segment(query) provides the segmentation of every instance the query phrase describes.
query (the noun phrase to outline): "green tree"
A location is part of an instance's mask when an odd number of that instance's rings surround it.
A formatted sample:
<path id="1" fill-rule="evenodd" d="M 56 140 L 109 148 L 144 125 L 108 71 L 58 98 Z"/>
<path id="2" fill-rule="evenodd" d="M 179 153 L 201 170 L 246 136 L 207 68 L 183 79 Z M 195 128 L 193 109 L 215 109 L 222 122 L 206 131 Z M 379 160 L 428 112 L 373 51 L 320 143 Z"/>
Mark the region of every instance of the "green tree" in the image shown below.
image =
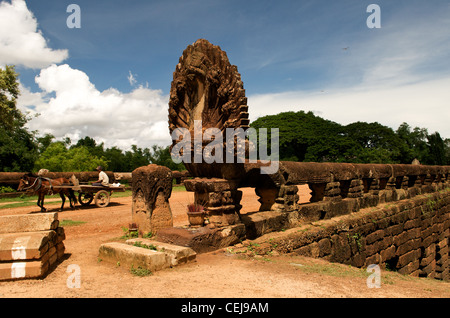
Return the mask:
<path id="1" fill-rule="evenodd" d="M 178 164 L 173 162 L 170 152 L 170 146 L 164 147 L 153 145 L 152 150 L 149 157 L 151 163 L 163 166 L 165 166 L 172 170 L 176 170 L 181 171 L 186 170 L 186 169 L 183 163 Z"/>
<path id="2" fill-rule="evenodd" d="M 37 138 L 38 144 L 38 149 L 39 153 L 43 153 L 52 142 L 55 137 L 51 134 L 48 133 L 43 136 L 44 137 L 39 137 Z"/>
<path id="3" fill-rule="evenodd" d="M 125 153 L 125 157 L 127 161 L 128 165 L 128 167 L 127 171 L 131 172 L 132 171 L 137 168 L 143 166 L 150 164 L 150 150 L 147 148 L 143 149 L 136 146 L 138 145 L 134 145 L 130 146 L 132 147 L 131 151 L 126 151 Z"/>
<path id="4" fill-rule="evenodd" d="M 345 135 L 357 143 L 359 147 L 355 154 L 355 159 L 351 162 L 368 163 L 401 163 L 405 152 L 407 152 L 407 147 L 404 141 L 396 134 L 394 130 L 376 122 L 373 123 L 357 122 L 345 126 L 343 130 Z"/>
<path id="5" fill-rule="evenodd" d="M 429 153 L 427 158 L 426 163 L 432 165 L 444 165 L 446 162 L 446 146 L 444 140 L 443 140 L 438 132 L 436 132 L 432 134 L 427 136 Z"/>
<path id="6" fill-rule="evenodd" d="M 6 65 L 4 69 L 0 69 L 0 161 L 0 169 L 5 172 L 16 171 L 30 171 L 38 155 L 37 148 L 37 143 L 34 134 L 28 131 L 25 126 L 28 120 L 24 114 L 16 107 L 17 99 L 20 93 L 18 79 L 19 74 L 15 72 L 15 67 Z"/>
<path id="7" fill-rule="evenodd" d="M 450 142 L 442 140 L 438 133 L 429 135 L 426 129 L 416 127 L 412 129 L 407 123 L 403 123 L 396 131 L 379 123 L 356 122 L 345 126 L 316 116 L 311 112 L 287 112 L 259 118 L 250 125 L 256 129 L 267 128 L 269 132 L 271 128 L 278 128 L 280 135 L 279 149 L 280 153 L 280 160 L 293 161 L 344 162 L 367 163 L 411 163 L 415 157 L 423 164 L 438 164 L 450 162 Z"/>
<path id="8" fill-rule="evenodd" d="M 35 170 L 46 169 L 57 172 L 93 171 L 99 165 L 103 165 L 107 170 L 108 166 L 108 162 L 105 158 L 101 157 L 100 158 L 90 153 L 88 148 L 83 146 L 68 148 L 66 142 L 58 141 L 50 144 L 40 156 L 35 165 Z"/>
<path id="9" fill-rule="evenodd" d="M 411 163 L 415 159 L 419 160 L 419 162 L 423 163 L 427 160 L 429 149 L 427 145 L 427 138 L 428 134 L 427 129 L 416 127 L 413 129 L 406 123 L 402 123 L 396 131 L 397 135 L 405 142 L 406 146 L 406 150 L 403 154 L 402 163 Z"/>
<path id="10" fill-rule="evenodd" d="M 108 169 L 111 171 L 120 172 L 129 172 L 129 166 L 124 154 L 122 150 L 115 146 L 111 148 L 107 148 L 104 153 L 104 157 L 109 161 Z"/>
<path id="11" fill-rule="evenodd" d="M 445 147 L 445 165 L 450 165 L 450 138 L 446 138 L 444 141 Z"/>
<path id="12" fill-rule="evenodd" d="M 354 140 L 343 134 L 341 125 L 314 115 L 312 112 L 298 111 L 300 112 L 287 112 L 259 118 L 251 124 L 251 127 L 256 129 L 267 128 L 269 133 L 271 128 L 279 128 L 279 146 L 280 160 L 291 161 L 329 161 L 348 162 L 352 160 L 354 151 L 358 146 Z"/>
<path id="13" fill-rule="evenodd" d="M 101 157 L 105 155 L 104 145 L 103 143 L 97 144 L 97 142 L 92 138 L 88 136 L 86 136 L 83 138 L 78 140 L 76 144 L 71 146 L 71 148 L 84 147 L 86 147 L 92 155 L 94 155 L 98 157 Z"/>

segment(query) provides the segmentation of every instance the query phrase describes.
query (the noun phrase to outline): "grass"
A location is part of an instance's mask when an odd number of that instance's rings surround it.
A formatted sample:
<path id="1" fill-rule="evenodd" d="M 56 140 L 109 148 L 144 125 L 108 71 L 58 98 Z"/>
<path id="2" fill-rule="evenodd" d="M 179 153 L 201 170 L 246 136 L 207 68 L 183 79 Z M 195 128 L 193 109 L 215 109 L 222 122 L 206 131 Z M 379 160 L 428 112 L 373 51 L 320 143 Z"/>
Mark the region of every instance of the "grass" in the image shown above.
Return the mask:
<path id="1" fill-rule="evenodd" d="M 36 205 L 38 199 L 38 195 L 28 196 L 24 194 L 23 196 L 12 198 L 0 198 L 0 209 L 23 207 Z M 61 200 L 58 194 L 51 196 L 46 196 L 44 200 L 44 205 L 52 205 L 61 204 Z M 113 192 L 111 197 L 113 198 L 132 197 L 132 190 L 127 190 L 123 192 Z M 181 192 L 186 191 L 184 185 L 174 185 L 171 192 Z M 51 198 L 52 199 L 57 199 L 59 200 L 49 201 L 47 200 Z M 68 199 L 66 199 L 66 204 L 68 204 Z M 79 193 L 76 193 L 77 198 Z"/>
<path id="2" fill-rule="evenodd" d="M 37 201 L 38 197 L 37 195 L 28 196 L 24 194 L 20 196 L 12 198 L 2 198 L 0 199 L 0 203 L 15 202 L 19 202 L 33 201 Z M 46 196 L 46 198 L 48 197 L 52 197 L 50 196 Z M 59 194 L 58 197 L 59 199 Z"/>
<path id="3" fill-rule="evenodd" d="M 114 192 L 114 190 L 111 196 L 111 198 L 118 197 L 127 197 L 132 196 L 132 191 L 130 190 L 126 190 L 123 192 Z"/>
<path id="4" fill-rule="evenodd" d="M 23 196 L 12 198 L 4 198 L 0 199 L 0 209 L 23 207 L 36 205 L 38 199 L 38 195 L 28 196 Z M 59 194 L 56 194 L 52 196 L 45 196 L 44 203 L 45 206 L 50 205 L 61 204 L 61 200 Z M 124 192 L 113 192 L 112 198 L 117 197 L 128 197 L 132 195 L 132 190 L 127 190 Z M 66 205 L 70 202 L 66 197 Z M 49 201 L 48 199 L 58 199 L 53 201 Z M 74 194 L 78 197 L 78 193 Z"/>
<path id="5" fill-rule="evenodd" d="M 130 230 L 126 227 L 121 227 L 123 232 L 124 232 L 123 236 L 122 236 L 118 239 L 125 240 L 131 239 L 133 238 L 137 238 L 138 236 L 138 232 L 136 231 L 128 231 Z"/>
<path id="6" fill-rule="evenodd" d="M 13 201 L 9 201 L 10 202 L 12 202 L 8 204 L 4 204 L 0 205 L 0 209 L 14 208 L 21 207 L 32 206 L 36 205 L 37 207 L 37 196 L 34 200 L 32 199 L 24 199 L 16 200 L 20 198 L 15 198 L 17 199 Z M 45 201 L 44 199 L 44 204 L 45 206 L 50 205 L 56 205 L 56 204 L 60 205 L 62 201 L 61 200 L 53 201 Z M 7 203 L 8 201 L 4 202 L 1 198 L 0 203 Z M 33 197 L 28 197 L 31 198 Z"/>
<path id="7" fill-rule="evenodd" d="M 337 264 L 333 263 L 323 264 L 319 264 L 315 263 L 313 264 L 304 263 L 300 264 L 290 264 L 293 265 L 297 265 L 296 268 L 307 273 L 314 273 L 327 276 L 353 278 L 366 279 L 374 273 L 369 271 L 365 268 L 361 268 L 353 267 L 349 265 Z M 398 280 L 414 281 L 414 277 L 403 275 L 394 271 L 390 271 L 385 269 L 386 270 L 381 270 L 381 284 L 388 285 L 392 285 Z"/>
<path id="8" fill-rule="evenodd" d="M 172 192 L 181 192 L 186 191 L 186 189 L 184 185 L 173 185 L 172 190 Z"/>
<path id="9" fill-rule="evenodd" d="M 60 225 L 60 226 L 65 227 L 71 226 L 75 226 L 87 223 L 84 221 L 75 221 L 68 219 L 66 220 L 61 220 Z"/>
<path id="10" fill-rule="evenodd" d="M 150 245 L 144 244 L 138 241 L 137 241 L 132 245 L 134 246 L 148 249 L 152 250 L 157 251 L 157 247 L 155 245 L 151 244 Z"/>
<path id="11" fill-rule="evenodd" d="M 140 266 L 137 267 L 139 268 L 134 268 L 134 266 L 132 265 L 130 270 L 131 274 L 135 275 L 136 276 L 143 277 L 147 276 L 152 275 L 152 272 L 150 270 L 143 268 Z"/>
<path id="12" fill-rule="evenodd" d="M 367 278 L 370 274 L 365 269 L 361 269 L 350 266 L 346 267 L 339 264 L 328 263 L 330 264 L 302 264 L 302 266 L 295 267 L 307 273 L 315 273 L 329 276 L 340 277 Z"/>

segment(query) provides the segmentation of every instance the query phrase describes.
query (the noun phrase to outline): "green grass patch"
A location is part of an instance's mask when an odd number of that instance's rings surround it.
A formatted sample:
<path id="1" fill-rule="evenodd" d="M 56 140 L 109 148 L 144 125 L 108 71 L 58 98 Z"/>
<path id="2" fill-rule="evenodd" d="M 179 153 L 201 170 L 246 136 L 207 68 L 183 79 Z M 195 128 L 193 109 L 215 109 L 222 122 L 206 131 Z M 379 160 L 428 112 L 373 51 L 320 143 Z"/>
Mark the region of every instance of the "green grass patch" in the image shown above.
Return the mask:
<path id="1" fill-rule="evenodd" d="M 148 249 L 152 250 L 157 251 L 157 247 L 156 246 L 152 244 L 148 245 L 143 243 L 139 241 L 137 241 L 132 245 L 134 246 Z"/>
<path id="2" fill-rule="evenodd" d="M 36 195 L 29 196 L 24 193 L 22 195 L 18 197 L 8 198 L 2 198 L 0 199 L 0 203 L 15 202 L 25 202 L 32 201 L 37 202 L 38 196 Z"/>
<path id="3" fill-rule="evenodd" d="M 87 223 L 88 222 L 82 221 L 75 221 L 68 219 L 66 220 L 61 220 L 59 224 L 60 226 L 65 227 L 72 226 L 76 226 Z"/>
<path id="4" fill-rule="evenodd" d="M 172 192 L 181 192 L 186 191 L 186 189 L 184 185 L 173 185 L 172 190 Z"/>
<path id="5" fill-rule="evenodd" d="M 37 198 L 34 200 L 22 200 L 8 201 L 12 203 L 6 204 L 2 204 L 0 205 L 0 209 L 12 208 L 23 207 L 32 206 L 36 205 L 37 207 Z M 44 206 L 50 205 L 54 205 L 58 204 L 61 205 L 62 200 L 57 200 L 59 201 L 44 201 Z M 0 203 L 3 202 L 5 201 L 1 201 Z"/>
<path id="6" fill-rule="evenodd" d="M 132 196 L 132 192 L 131 190 L 127 190 L 123 192 L 115 192 L 113 191 L 112 195 L 111 193 L 111 198 L 118 197 L 128 197 Z"/>
<path id="7" fill-rule="evenodd" d="M 328 264 L 303 264 L 297 268 L 305 272 L 310 273 L 314 273 L 331 276 L 338 277 L 346 277 L 363 278 L 367 278 L 370 274 L 365 269 L 361 269 L 349 266 L 348 267 L 344 266 L 337 265 L 332 263 Z"/>
<path id="8" fill-rule="evenodd" d="M 133 238 L 137 238 L 138 236 L 138 232 L 136 231 L 128 231 L 130 230 L 126 227 L 121 227 L 123 232 L 123 235 L 118 239 L 125 240 L 131 239 Z"/>
<path id="9" fill-rule="evenodd" d="M 366 268 L 361 268 L 353 267 L 349 265 L 335 264 L 331 263 L 329 264 L 292 264 L 295 265 L 299 265 L 295 267 L 307 273 L 315 273 L 328 276 L 339 277 L 355 278 L 362 279 L 366 279 L 374 273 L 368 272 Z M 392 285 L 397 278 L 404 280 L 409 280 L 413 277 L 402 275 L 396 272 L 392 272 L 383 270 L 381 272 L 381 284 Z"/>
<path id="10" fill-rule="evenodd" d="M 147 276 L 152 275 L 152 272 L 150 270 L 143 268 L 140 265 L 138 268 L 134 268 L 134 266 L 132 265 L 130 270 L 131 274 L 135 275 L 136 276 L 143 277 Z"/>
<path id="11" fill-rule="evenodd" d="M 21 207 L 32 206 L 37 204 L 38 196 L 36 195 L 29 196 L 24 193 L 21 196 L 12 198 L 0 198 L 0 209 L 13 208 Z M 61 204 L 61 200 L 58 194 L 51 196 L 46 196 L 44 200 L 44 206 L 48 205 Z M 113 192 L 111 196 L 112 200 L 115 198 L 130 197 L 132 196 L 132 190 L 127 190 L 123 192 Z M 172 191 L 175 192 L 182 192 L 186 190 L 184 185 L 174 185 Z M 48 199 L 59 199 L 54 201 L 48 201 Z M 78 199 L 78 193 L 75 193 L 75 194 Z M 66 203 L 68 203 L 68 199 L 66 199 Z"/>

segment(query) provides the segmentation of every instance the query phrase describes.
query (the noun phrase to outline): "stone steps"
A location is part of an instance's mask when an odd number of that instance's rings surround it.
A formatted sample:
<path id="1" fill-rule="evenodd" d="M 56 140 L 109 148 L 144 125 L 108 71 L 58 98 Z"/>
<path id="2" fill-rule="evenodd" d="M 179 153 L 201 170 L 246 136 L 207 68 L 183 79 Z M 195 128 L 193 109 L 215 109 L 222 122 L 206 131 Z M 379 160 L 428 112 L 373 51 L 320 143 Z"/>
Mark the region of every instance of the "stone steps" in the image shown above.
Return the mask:
<path id="1" fill-rule="evenodd" d="M 40 278 L 44 276 L 51 270 L 58 260 L 62 258 L 64 254 L 65 248 L 63 241 L 65 238 L 64 228 L 59 227 L 58 213 L 36 213 L 38 214 L 4 216 L 0 217 L 0 281 L 5 280 L 11 280 L 29 278 Z"/>
<path id="2" fill-rule="evenodd" d="M 146 239 L 132 239 L 125 242 L 127 243 L 113 242 L 102 244 L 99 249 L 99 258 L 103 261 L 117 264 L 118 262 L 121 266 L 132 268 L 139 268 L 147 269 L 151 271 L 156 271 L 175 266 L 195 260 L 196 254 L 193 250 L 187 247 L 178 246 Z"/>

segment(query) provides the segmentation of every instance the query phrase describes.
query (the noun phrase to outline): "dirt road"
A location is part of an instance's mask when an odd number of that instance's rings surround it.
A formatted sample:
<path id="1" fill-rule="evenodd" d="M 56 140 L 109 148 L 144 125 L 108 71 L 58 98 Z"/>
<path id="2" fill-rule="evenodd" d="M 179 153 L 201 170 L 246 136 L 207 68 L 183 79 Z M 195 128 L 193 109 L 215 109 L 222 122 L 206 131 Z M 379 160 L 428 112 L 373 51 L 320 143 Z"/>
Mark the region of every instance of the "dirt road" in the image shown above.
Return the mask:
<path id="1" fill-rule="evenodd" d="M 65 242 L 66 252 L 65 259 L 50 273 L 43 279 L 0 282 L 0 297 L 9 298 L 87 297 L 98 298 L 114 297 L 121 298 L 157 297 L 166 298 L 195 297 L 218 298 L 259 298 L 360 297 L 450 297 L 450 283 L 421 278 L 406 277 L 392 272 L 383 272 L 381 288 L 367 288 L 367 275 L 363 270 L 339 264 L 331 264 L 323 260 L 310 259 L 305 257 L 273 256 L 262 258 L 245 258 L 221 251 L 198 255 L 195 262 L 156 272 L 149 276 L 142 277 L 133 275 L 128 268 L 106 263 L 98 260 L 98 249 L 102 243 L 119 240 L 124 234 L 122 227 L 127 227 L 131 221 L 131 197 L 117 198 L 113 195 L 110 206 L 103 208 L 87 207 L 74 210 L 66 209 L 59 213 L 59 221 L 68 220 L 84 222 L 80 224 L 65 227 L 66 238 Z M 175 227 L 187 224 L 185 206 L 193 201 L 193 194 L 184 191 L 172 193 L 170 201 Z M 243 213 L 257 210 L 259 206 L 254 190 L 244 188 Z M 80 288 L 69 288 L 67 282 L 72 272 L 67 272 L 68 267 L 73 264 L 78 265 L 81 273 Z M 37 212 L 38 208 L 34 206 L 0 210 L 0 215 L 5 215 Z M 301 199 L 308 200 L 308 189 L 301 189 L 300 193 Z M 59 205 L 47 205 L 49 211 L 57 211 Z"/>

